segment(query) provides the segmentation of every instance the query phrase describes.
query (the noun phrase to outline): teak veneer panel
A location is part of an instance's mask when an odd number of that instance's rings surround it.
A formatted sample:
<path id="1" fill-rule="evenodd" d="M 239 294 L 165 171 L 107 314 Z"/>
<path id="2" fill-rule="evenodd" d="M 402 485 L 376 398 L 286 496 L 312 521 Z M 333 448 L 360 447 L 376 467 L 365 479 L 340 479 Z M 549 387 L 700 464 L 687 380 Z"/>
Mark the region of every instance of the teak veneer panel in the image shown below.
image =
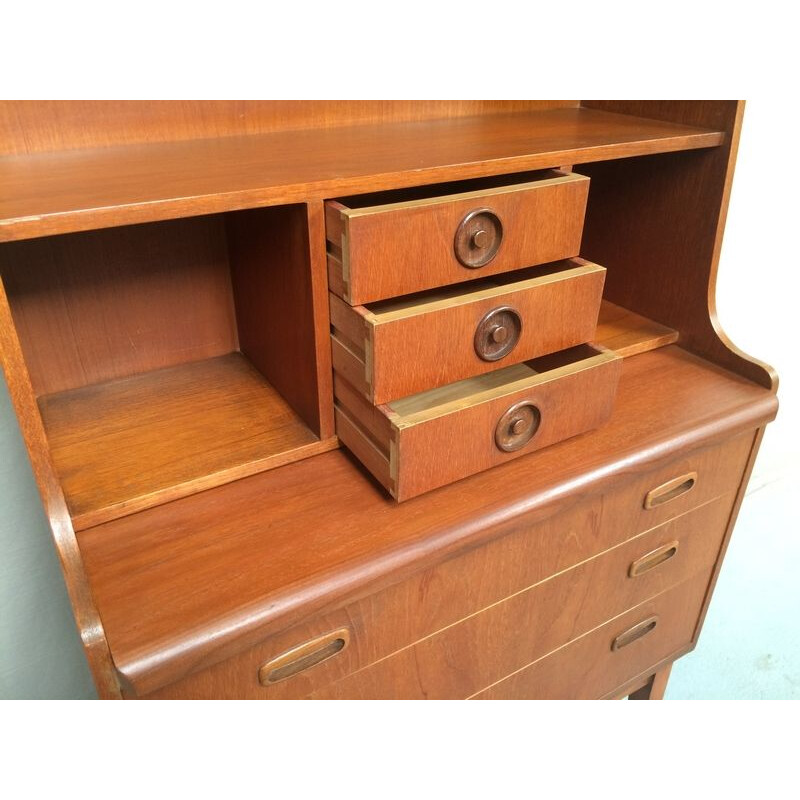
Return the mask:
<path id="1" fill-rule="evenodd" d="M 32 101 L 0 101 L 0 154 L 21 154 L 68 149 L 259 134 L 279 131 L 361 124 L 380 124 L 571 107 L 579 106 L 578 100 L 334 100 L 327 101 L 273 100 L 268 101 L 248 100 L 108 100 Z"/>
<path id="2" fill-rule="evenodd" d="M 49 394 L 192 361 L 219 356 L 237 349 L 237 331 L 223 218 L 218 216 L 117 228 L 8 244 L 0 246 L 0 268 L 35 394 Z"/>
<path id="3" fill-rule="evenodd" d="M 697 358 L 672 345 L 626 359 L 612 418 L 600 429 L 398 505 L 342 451 L 330 453 L 189 497 L 78 533 L 87 571 L 119 671 L 142 692 L 150 691 L 227 656 L 332 605 L 408 576 L 449 554 L 496 535 L 501 527 L 527 512 L 550 514 L 606 481 L 625 480 L 631 471 L 739 432 L 752 431 L 774 417 L 778 406 L 774 394 Z"/>
<path id="4" fill-rule="evenodd" d="M 258 371 L 239 352 L 223 356 L 42 397 L 39 404 L 53 458 L 76 529 L 89 527 L 188 494 L 335 447 L 335 440 L 321 442 Z"/>
<path id="5" fill-rule="evenodd" d="M 705 124 L 727 132 L 722 146 L 708 150 L 619 161 L 612 166 L 600 163 L 582 165 L 581 172 L 590 176 L 592 189 L 587 210 L 581 254 L 608 267 L 605 298 L 679 331 L 681 346 L 770 389 L 777 390 L 777 375 L 770 366 L 741 352 L 727 337 L 717 317 L 715 296 L 717 272 L 744 107 L 743 101 L 587 101 L 591 106 L 614 112 L 635 113 L 683 124 Z"/>
<path id="6" fill-rule="evenodd" d="M 516 616 L 516 634 L 490 653 L 500 657 L 504 649 L 513 649 L 525 630 L 528 654 L 536 647 L 540 656 L 631 606 L 666 589 L 702 569 L 708 571 L 717 553 L 752 439 L 747 433 L 719 447 L 694 452 L 660 469 L 645 473 L 611 493 L 595 494 L 566 511 L 531 525 L 519 519 L 512 531 L 365 598 L 269 638 L 244 653 L 189 676 L 147 697 L 156 698 L 300 699 L 322 691 L 366 695 L 376 678 L 366 677 L 363 694 L 354 688 L 369 666 L 380 662 L 389 666 L 375 668 L 376 675 L 396 674 L 395 667 L 412 657 L 417 641 L 446 641 L 449 632 L 468 619 L 515 596 L 535 597 L 536 619 Z M 349 630 L 349 646 L 326 662 L 275 685 L 261 686 L 256 677 L 260 666 L 278 655 L 334 630 Z M 699 470 L 698 493 L 673 506 L 642 512 L 641 498 L 649 488 L 691 467 Z M 657 547 L 678 540 L 675 556 L 640 576 L 628 577 L 629 564 Z M 386 697 L 413 692 L 402 675 L 386 682 Z M 422 673 L 415 664 L 407 671 L 412 681 Z M 476 652 L 483 647 L 477 643 L 470 663 L 485 658 Z M 455 664 L 454 669 L 460 672 L 466 664 Z M 467 693 L 486 686 L 488 679 Z M 595 586 L 594 581 L 606 579 L 607 583 Z M 677 515 L 663 523 L 666 514 Z M 538 625 L 536 639 L 530 636 Z"/>
<path id="7" fill-rule="evenodd" d="M 337 421 L 343 413 L 348 424 L 337 429 L 340 440 L 357 454 L 373 444 L 383 453 L 388 465 L 389 481 L 385 480 L 386 470 L 381 462 L 375 471 L 372 458 L 364 463 L 399 502 L 583 433 L 604 423 L 611 413 L 623 360 L 616 354 L 588 345 L 581 345 L 560 352 L 486 373 L 393 401 L 376 409 L 334 376 Z M 523 402 L 532 403 L 540 414 L 540 421 L 532 438 L 509 453 L 500 449 L 495 440 L 496 427 L 508 410 Z M 352 433 L 349 426 L 358 424 L 364 431 Z M 379 420 L 376 411 L 386 417 L 385 424 Z M 359 437 L 371 439 L 366 443 L 359 441 Z"/>
<path id="8" fill-rule="evenodd" d="M 416 295 L 393 302 L 353 308 L 331 293 L 330 304 L 337 372 L 343 372 L 351 384 L 362 391 L 369 401 L 377 405 L 594 340 L 605 272 L 603 267 L 579 259 L 572 259 L 543 267 L 520 271 L 438 291 Z M 487 313 L 506 305 L 514 309 L 520 321 L 519 338 L 512 351 L 498 360 L 486 360 L 477 355 L 475 342 L 476 328 Z"/>
<path id="9" fill-rule="evenodd" d="M 677 342 L 679 338 L 678 331 L 657 323 L 631 311 L 604 300 L 601 304 L 594 341 L 614 351 L 621 356 L 627 357 Z"/>
<path id="10" fill-rule="evenodd" d="M 286 400 L 312 430 L 321 432 L 321 438 L 332 435 L 330 390 L 330 357 L 327 316 L 324 300 L 326 296 L 325 267 L 315 269 L 313 238 L 316 232 L 316 220 L 303 203 L 289 206 L 244 211 L 226 215 L 226 220 L 239 342 L 239 348 Z"/>
<path id="11" fill-rule="evenodd" d="M 82 150 L 0 157 L 0 242 L 10 240 L 262 206 L 282 204 L 445 181 L 694 148 L 717 147 L 724 139 L 723 132 L 582 108 L 567 108 L 520 113 L 277 132 L 259 135 L 138 144 Z"/>
<path id="12" fill-rule="evenodd" d="M 508 176 L 508 180 L 469 181 L 426 187 L 421 197 L 406 201 L 402 191 L 326 202 L 327 233 L 331 252 L 329 271 L 334 292 L 341 284 L 343 299 L 353 305 L 364 304 L 578 256 L 590 180 L 578 174 L 553 170 Z M 460 224 L 471 212 L 488 207 L 501 222 L 502 234 L 496 254 L 485 265 L 472 269 L 459 261 L 454 243 Z"/>
<path id="13" fill-rule="evenodd" d="M 540 659 L 476 694 L 471 699 L 596 699 L 604 696 L 623 683 L 630 677 L 658 664 L 671 655 L 684 653 L 690 649 L 697 618 L 702 607 L 709 582 L 709 575 L 702 573 L 664 593 L 643 603 L 549 655 Z M 611 646 L 615 639 L 638 623 L 657 616 L 657 623 L 651 632 L 621 649 L 614 651 Z"/>
<path id="14" fill-rule="evenodd" d="M 731 493 L 566 571 L 555 574 L 416 643 L 383 660 L 311 694 L 311 699 L 464 699 L 599 626 L 623 612 L 702 572 L 708 578 L 719 551 L 735 495 Z M 675 542 L 675 556 L 642 575 L 631 578 L 628 574 L 631 563 L 662 545 Z M 565 528 L 561 528 L 559 538 L 563 537 Z M 738 464 L 741 473 L 743 458 Z"/>

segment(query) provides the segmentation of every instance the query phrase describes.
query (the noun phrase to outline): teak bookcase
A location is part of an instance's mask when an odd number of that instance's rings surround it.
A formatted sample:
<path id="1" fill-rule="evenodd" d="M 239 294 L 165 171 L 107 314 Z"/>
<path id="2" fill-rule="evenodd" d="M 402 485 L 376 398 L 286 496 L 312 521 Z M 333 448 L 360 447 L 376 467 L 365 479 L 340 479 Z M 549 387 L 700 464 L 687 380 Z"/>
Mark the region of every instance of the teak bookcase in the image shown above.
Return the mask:
<path id="1" fill-rule="evenodd" d="M 769 367 L 737 350 L 722 333 L 714 309 L 715 277 L 744 104 L 734 101 L 80 102 L 0 103 L 0 353 L 97 689 L 102 698 L 654 698 L 662 696 L 672 662 L 695 646 L 763 432 L 776 413 L 776 377 Z"/>

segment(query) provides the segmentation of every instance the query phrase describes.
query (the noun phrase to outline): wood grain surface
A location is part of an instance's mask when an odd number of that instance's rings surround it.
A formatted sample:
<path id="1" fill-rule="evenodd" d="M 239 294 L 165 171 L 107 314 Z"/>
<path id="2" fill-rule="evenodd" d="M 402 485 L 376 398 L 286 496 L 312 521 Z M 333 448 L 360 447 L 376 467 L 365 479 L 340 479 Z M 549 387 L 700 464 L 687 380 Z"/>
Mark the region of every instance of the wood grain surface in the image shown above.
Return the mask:
<path id="1" fill-rule="evenodd" d="M 222 355 L 237 349 L 237 335 L 223 218 L 218 216 L 84 233 L 0 246 L 0 268 L 36 395 L 49 394 L 178 364 Z"/>
<path id="2" fill-rule="evenodd" d="M 690 644 L 693 630 L 709 580 L 708 574 L 702 573 L 684 583 L 640 605 L 551 654 L 535 662 L 475 695 L 475 699 L 594 699 L 602 697 L 629 677 L 677 652 L 685 651 Z M 619 635 L 640 621 L 656 615 L 658 622 L 652 632 L 617 652 L 611 650 L 611 642 Z"/>
<path id="3" fill-rule="evenodd" d="M 415 417 L 403 416 L 393 422 L 400 427 L 397 439 L 396 498 L 402 501 L 437 487 L 547 447 L 602 425 L 611 414 L 622 364 L 611 352 L 590 356 L 582 363 L 541 372 L 529 382 L 520 382 L 517 389 L 495 398 L 449 413 L 439 413 L 417 422 Z M 495 443 L 495 429 L 502 415 L 511 407 L 521 402 L 531 402 L 541 413 L 541 422 L 531 441 L 519 450 L 503 453 Z"/>
<path id="4" fill-rule="evenodd" d="M 381 205 L 353 205 L 351 198 L 344 202 L 342 236 L 335 238 L 328 234 L 336 259 L 332 264 L 341 264 L 344 300 L 353 305 L 359 305 L 571 257 L 578 255 L 589 182 L 581 176 L 548 171 L 541 173 L 525 173 L 504 187 L 484 189 L 474 183 L 426 187 L 426 198 L 398 203 L 393 192 L 381 198 Z M 502 223 L 502 236 L 497 253 L 485 266 L 474 268 L 464 266 L 457 257 L 454 241 L 461 222 L 470 214 L 487 208 Z"/>
<path id="5" fill-rule="evenodd" d="M 364 433 L 346 427 L 338 431 L 340 440 L 357 453 L 365 447 L 358 437 L 373 434 L 375 443 L 388 461 L 390 480 L 385 487 L 400 502 L 467 476 L 525 455 L 601 425 L 610 416 L 621 369 L 621 359 L 609 351 L 603 352 L 586 345 L 562 351 L 555 363 L 546 363 L 555 356 L 531 361 L 401 399 L 378 408 L 392 424 L 384 438 L 369 427 L 373 412 L 367 404 L 348 402 L 351 396 L 338 390 L 335 401 L 355 426 L 365 416 Z M 520 448 L 506 453 L 495 443 L 495 432 L 500 419 L 508 409 L 522 402 L 530 402 L 539 410 L 541 421 L 532 439 Z M 385 474 L 383 463 L 377 462 L 376 477 Z"/>
<path id="6" fill-rule="evenodd" d="M 614 351 L 620 355 L 626 357 L 677 342 L 679 338 L 679 332 L 651 320 L 643 316 L 604 300 L 601 304 L 594 341 Z"/>
<path id="7" fill-rule="evenodd" d="M 581 255 L 607 266 L 606 299 L 679 331 L 681 345 L 766 387 L 777 389 L 777 376 L 770 366 L 740 352 L 724 333 L 716 314 L 715 289 L 721 246 L 744 106 L 738 101 L 591 101 L 590 105 L 608 111 L 637 114 L 681 123 L 711 125 L 726 132 L 725 143 L 718 148 L 697 152 L 582 166 L 580 171 L 592 178 L 592 189 L 586 219 Z"/>
<path id="8" fill-rule="evenodd" d="M 2 281 L 0 279 L 0 357 L 11 400 L 19 422 L 20 430 L 28 452 L 33 472 L 61 566 L 69 599 L 87 659 L 99 696 L 104 699 L 121 699 L 121 691 L 116 671 L 112 661 L 104 629 L 84 569 L 83 560 L 64 497 L 49 450 L 46 436 Z"/>
<path id="9" fill-rule="evenodd" d="M 336 101 L 180 100 L 111 100 L 57 101 L 0 101 L 0 154 L 26 154 L 47 151 L 193 139 L 208 139 L 312 128 L 323 128 L 362 124 L 381 124 L 467 116 L 542 110 L 578 106 L 577 100 L 340 100 Z"/>
<path id="10" fill-rule="evenodd" d="M 737 101 L 575 101 L 97 102 L 0 102 L 0 275 L 0 355 L 57 547 L 77 622 L 100 696 L 390 696 L 591 697 L 662 693 L 670 663 L 696 643 L 763 431 L 776 412 L 776 373 L 729 342 L 715 314 L 715 281 L 743 110 Z M 360 358 L 364 385 L 336 410 L 337 426 L 359 431 L 360 456 L 387 486 L 397 480 L 398 440 L 386 436 L 389 417 L 366 400 L 375 350 L 364 307 L 348 318 L 330 350 L 328 290 L 350 297 L 352 248 L 326 253 L 326 236 L 354 238 L 330 197 L 363 211 L 388 191 L 408 210 L 437 183 L 445 195 L 475 178 L 496 189 L 525 171 L 574 168 L 592 182 L 581 253 L 608 267 L 607 298 L 596 337 L 627 356 L 614 413 L 601 428 L 397 505 L 346 452 L 322 452 L 335 447 L 331 362 L 352 380 Z M 452 237 L 440 223 L 389 244 L 402 226 L 380 225 L 363 241 L 381 257 L 362 277 L 389 281 L 392 296 L 425 274 L 417 268 L 385 270 L 386 262 Z M 344 630 L 349 645 L 320 665 L 271 687 L 258 684 L 258 668 L 281 653 Z M 441 464 L 463 463 L 464 432 L 456 429 L 448 442 L 421 441 L 416 463 L 438 451 Z M 641 502 L 649 490 L 696 471 L 696 484 L 653 509 Z M 409 431 L 438 423 L 438 412 L 419 405 L 411 394 Z M 626 560 L 659 564 L 635 579 L 611 577 Z M 518 632 L 523 618 L 539 631 L 533 651 Z M 603 624 L 646 594 L 652 599 Z"/>
<path id="11" fill-rule="evenodd" d="M 755 429 L 775 415 L 777 406 L 774 394 L 671 346 L 626 359 L 612 418 L 597 430 L 398 505 L 341 450 L 226 485 L 78 533 L 91 584 L 108 633 L 117 666 L 127 679 L 147 692 L 256 644 L 264 637 L 440 562 L 443 558 L 493 538 L 525 515 L 531 523 L 642 469 L 656 469 L 685 451 Z"/>
<path id="12" fill-rule="evenodd" d="M 511 532 L 382 591 L 275 636 L 245 652 L 157 691 L 152 698 L 202 698 L 295 699 L 310 696 L 371 696 L 373 691 L 386 697 L 467 696 L 491 681 L 477 677 L 470 667 L 477 662 L 500 678 L 512 670 L 508 660 L 514 650 L 523 665 L 703 569 L 710 571 L 726 526 L 748 442 L 739 440 L 736 447 L 716 448 L 688 456 L 700 460 L 709 479 L 704 498 L 724 487 L 728 493 L 622 542 L 636 529 L 644 476 L 613 492 L 588 498 L 569 510 L 531 526 L 519 523 Z M 257 677 L 260 665 L 281 653 L 344 626 L 349 632 L 349 647 L 329 661 L 276 686 L 261 686 Z M 439 668 L 435 653 L 450 652 L 476 623 L 482 627 L 493 617 L 498 624 L 495 634 L 476 638 L 468 663 L 451 662 Z M 630 563 L 659 543 L 678 540 L 676 556 L 639 579 L 627 578 Z M 719 466 L 726 472 L 727 482 L 708 472 Z M 508 637 L 501 634 L 500 623 L 514 628 Z M 453 586 L 468 587 L 454 593 Z M 465 679 L 473 689 L 464 689 Z"/>
<path id="13" fill-rule="evenodd" d="M 564 572 L 560 572 L 372 665 L 309 695 L 313 699 L 464 699 L 647 600 L 700 573 L 707 579 L 716 559 L 731 510 L 734 493 L 728 495 Z M 678 547 L 675 557 L 635 580 L 626 576 L 631 562 L 665 541 L 677 541 Z M 476 575 L 464 575 L 462 586 L 480 578 Z"/>
<path id="14" fill-rule="evenodd" d="M 628 696 L 629 700 L 663 700 L 671 670 L 672 664 L 668 665 L 658 670 L 648 681 L 643 687 Z"/>
<path id="15" fill-rule="evenodd" d="M 718 509 L 720 494 L 734 495 L 752 437 L 746 434 L 719 446 L 690 453 L 656 470 L 638 473 L 619 488 L 589 496 L 556 515 L 532 524 L 521 518 L 505 536 L 501 536 L 372 595 L 273 636 L 245 652 L 159 691 L 158 697 L 239 697 L 286 699 L 303 697 L 507 598 L 611 550 L 616 551 L 624 541 L 649 530 L 637 538 L 639 555 L 648 551 L 645 540 L 671 541 L 673 531 L 697 530 L 699 540 L 709 535 L 697 520 L 717 519 L 715 531 L 721 536 L 727 522 Z M 350 647 L 333 660 L 280 686 L 260 687 L 255 677 L 261 664 L 276 654 L 344 626 L 352 632 Z M 649 488 L 691 466 L 703 476 L 695 494 L 663 509 L 644 512 L 642 499 Z M 453 586 L 470 587 L 465 591 L 453 592 Z M 623 564 L 622 571 L 626 576 L 630 564 Z M 669 575 L 678 561 L 665 569 Z M 604 601 L 613 603 L 613 594 Z M 557 611 L 548 609 L 554 619 Z"/>
<path id="16" fill-rule="evenodd" d="M 312 271 L 308 212 L 304 204 L 260 209 L 226 215 L 231 267 L 240 349 L 313 431 L 319 434 L 323 414 L 319 376 L 331 374 L 326 320 L 322 317 L 315 324 L 314 281 L 325 277 Z M 330 399 L 326 395 L 325 404 L 330 407 Z"/>
<path id="17" fill-rule="evenodd" d="M 604 280 L 604 269 L 577 258 L 546 267 L 516 272 L 496 280 L 488 279 L 467 284 L 458 294 L 445 293 L 446 297 L 439 299 L 441 293 L 417 296 L 402 303 L 352 308 L 331 294 L 334 334 L 353 342 L 364 354 L 361 365 L 370 403 L 379 404 L 580 344 L 594 339 Z M 497 361 L 483 360 L 475 350 L 475 332 L 483 317 L 495 309 L 507 306 L 515 310 L 521 323 L 519 338 L 512 351 Z"/>
<path id="18" fill-rule="evenodd" d="M 52 456 L 76 529 L 84 528 L 226 482 L 336 447 L 335 441 L 320 441 L 258 371 L 239 353 L 232 354 L 43 397 L 38 400 Z"/>
<path id="19" fill-rule="evenodd" d="M 317 396 L 319 423 L 318 434 L 322 440 L 334 436 L 332 367 L 329 335 L 330 333 L 329 296 L 327 276 L 327 261 L 324 204 L 321 200 L 306 203 L 308 235 L 311 304 L 313 316 Z"/>
<path id="20" fill-rule="evenodd" d="M 259 135 L 144 143 L 112 147 L 3 157 L 0 161 L 0 183 L 6 188 L 0 200 L 0 241 L 40 236 L 262 206 L 309 201 L 348 194 L 639 155 L 719 145 L 724 135 L 717 131 L 579 108 L 566 108 L 543 111 L 276 132 Z"/>

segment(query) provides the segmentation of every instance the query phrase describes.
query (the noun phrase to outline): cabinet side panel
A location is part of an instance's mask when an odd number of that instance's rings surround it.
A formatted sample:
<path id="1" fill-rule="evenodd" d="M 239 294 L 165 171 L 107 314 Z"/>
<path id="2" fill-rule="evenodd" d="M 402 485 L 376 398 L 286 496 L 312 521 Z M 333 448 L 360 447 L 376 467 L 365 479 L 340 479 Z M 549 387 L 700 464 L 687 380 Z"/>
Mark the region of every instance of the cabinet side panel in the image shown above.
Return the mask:
<path id="1" fill-rule="evenodd" d="M 731 539 L 741 506 L 765 430 L 764 426 L 760 427 L 755 433 L 747 460 L 744 466 L 742 476 L 731 512 L 718 558 L 713 570 L 711 579 L 694 634 L 692 642 L 696 643 L 700 635 L 727 549 Z"/>
<path id="2" fill-rule="evenodd" d="M 51 529 L 78 627 L 99 696 L 106 699 L 118 699 L 121 695 L 103 627 L 88 585 L 81 556 L 61 489 L 52 464 L 42 422 L 12 320 L 9 306 L 3 285 L 0 280 L 0 355 L 11 398 L 15 408 L 44 507 Z"/>
<path id="3" fill-rule="evenodd" d="M 586 101 L 583 105 L 607 111 L 638 115 L 677 123 L 702 125 L 726 132 L 725 141 L 718 147 L 697 151 L 582 165 L 578 170 L 592 179 L 581 254 L 608 267 L 605 298 L 680 331 L 680 345 L 772 390 L 778 381 L 772 368 L 744 354 L 729 341 L 717 320 L 715 301 L 716 277 L 744 104 L 733 101 Z"/>

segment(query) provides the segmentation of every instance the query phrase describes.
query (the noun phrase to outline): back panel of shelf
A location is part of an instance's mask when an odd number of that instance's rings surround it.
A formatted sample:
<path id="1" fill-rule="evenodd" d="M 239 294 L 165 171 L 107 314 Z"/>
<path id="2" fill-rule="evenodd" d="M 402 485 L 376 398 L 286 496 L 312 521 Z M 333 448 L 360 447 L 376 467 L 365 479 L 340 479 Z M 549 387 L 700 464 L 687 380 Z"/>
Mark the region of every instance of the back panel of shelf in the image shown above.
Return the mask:
<path id="1" fill-rule="evenodd" d="M 307 206 L 295 205 L 41 238 L 0 246 L 0 269 L 31 384 L 43 418 L 52 456 L 76 528 L 81 528 L 334 447 L 334 439 L 320 440 L 320 411 Z"/>

